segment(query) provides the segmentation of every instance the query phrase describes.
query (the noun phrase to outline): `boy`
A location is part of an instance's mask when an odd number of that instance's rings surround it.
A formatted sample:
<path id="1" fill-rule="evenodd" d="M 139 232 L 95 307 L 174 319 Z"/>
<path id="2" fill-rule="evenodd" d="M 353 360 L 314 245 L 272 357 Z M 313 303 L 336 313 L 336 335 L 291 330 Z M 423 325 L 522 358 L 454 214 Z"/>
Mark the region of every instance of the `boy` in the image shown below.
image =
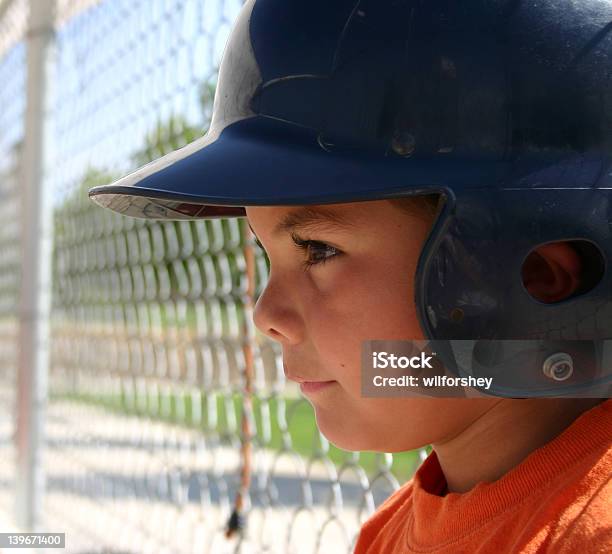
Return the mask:
<path id="1" fill-rule="evenodd" d="M 129 216 L 174 219 L 245 216 L 270 259 L 270 277 L 255 309 L 255 324 L 282 345 L 285 374 L 298 383 L 314 408 L 318 426 L 330 441 L 345 449 L 397 452 L 432 444 L 433 451 L 411 481 L 389 498 L 362 528 L 355 552 L 608 552 L 612 546 L 610 512 L 612 405 L 592 383 L 610 383 L 604 343 L 612 333 L 612 275 L 604 269 L 612 261 L 611 204 L 612 87 L 608 61 L 612 55 L 612 3 L 597 1 L 582 7 L 552 0 L 526 5 L 514 2 L 316 1 L 259 0 L 246 3 L 231 34 L 221 67 L 212 123 L 207 136 L 110 185 L 92 189 L 89 196 L 99 204 Z M 530 377 L 520 386 L 510 381 L 519 393 L 475 398 L 365 397 L 361 389 L 361 354 L 363 341 L 376 340 L 525 339 L 557 342 L 546 361 L 532 359 L 520 370 Z M 583 341 L 595 349 L 588 369 L 572 362 L 578 356 L 565 341 Z M 546 364 L 561 353 L 565 364 Z M 508 371 L 497 378 L 507 383 Z"/>
<path id="2" fill-rule="evenodd" d="M 283 207 L 247 207 L 248 219 L 269 254 L 272 269 L 270 279 L 256 306 L 255 321 L 260 330 L 282 343 L 286 377 L 300 383 L 303 392 L 313 405 L 319 429 L 330 441 L 347 450 L 404 451 L 432 443 L 434 451 L 419 470 L 415 480 L 390 497 L 363 527 L 355 552 L 573 552 L 582 547 L 589 552 L 610 551 L 610 488 L 606 489 L 611 467 L 609 444 L 612 428 L 612 406 L 597 399 L 545 399 L 361 398 L 359 359 L 361 342 L 374 336 L 421 338 L 415 312 L 401 300 L 412 297 L 411 280 L 428 226 L 425 209 L 416 202 L 410 217 L 387 201 L 326 206 L 325 211 L 300 218 L 301 211 Z M 578 277 L 571 259 L 560 244 L 556 252 L 542 251 L 542 257 L 550 263 L 561 260 L 551 281 L 537 278 L 535 269 L 532 285 L 569 294 Z M 296 225 L 276 239 L 273 229 L 290 217 Z M 342 219 L 348 227 L 339 230 L 334 223 Z M 305 274 L 303 264 L 311 266 Z"/>

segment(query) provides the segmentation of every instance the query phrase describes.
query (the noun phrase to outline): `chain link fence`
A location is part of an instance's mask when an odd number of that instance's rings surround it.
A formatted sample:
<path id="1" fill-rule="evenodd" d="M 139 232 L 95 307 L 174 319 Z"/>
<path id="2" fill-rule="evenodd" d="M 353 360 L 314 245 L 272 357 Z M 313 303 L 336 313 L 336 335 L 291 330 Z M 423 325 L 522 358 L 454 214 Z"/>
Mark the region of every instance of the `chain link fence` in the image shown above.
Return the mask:
<path id="1" fill-rule="evenodd" d="M 266 283 L 267 259 L 249 237 L 244 219 L 157 222 L 122 217 L 91 204 L 86 192 L 205 134 L 210 119 L 217 71 L 228 33 L 242 3 L 238 0 L 93 0 L 57 3 L 48 133 L 45 139 L 50 150 L 41 185 L 52 193 L 53 241 L 48 385 L 42 464 L 46 481 L 40 503 L 40 530 L 66 533 L 67 552 L 211 552 L 350 553 L 362 521 L 417 468 L 425 452 L 406 452 L 399 455 L 343 452 L 318 433 L 312 410 L 293 384 L 285 383 L 279 346 L 253 330 L 251 307 Z M 29 208 L 20 195 L 28 88 L 28 1 L 0 1 L 0 335 L 1 419 L 0 508 L 11 522 L 15 504 L 14 473 L 20 454 L 14 431 L 17 412 L 32 409 L 17 402 L 19 355 L 19 292 L 21 280 L 21 226 L 32 224 Z M 244 516 L 243 531 L 226 536 L 227 522 L 236 502 Z"/>

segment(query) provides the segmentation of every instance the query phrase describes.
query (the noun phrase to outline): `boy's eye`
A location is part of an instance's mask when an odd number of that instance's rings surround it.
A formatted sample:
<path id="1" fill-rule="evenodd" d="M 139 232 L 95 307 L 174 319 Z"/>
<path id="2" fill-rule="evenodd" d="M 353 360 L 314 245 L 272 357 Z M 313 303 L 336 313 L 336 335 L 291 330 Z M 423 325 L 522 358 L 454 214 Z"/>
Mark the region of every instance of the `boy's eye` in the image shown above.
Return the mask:
<path id="1" fill-rule="evenodd" d="M 297 247 L 306 252 L 307 257 L 304 262 L 304 269 L 307 270 L 314 265 L 320 264 L 325 262 L 332 258 L 341 254 L 340 250 L 334 247 L 320 241 L 310 240 L 304 240 L 293 233 L 291 237 Z"/>
<path id="2" fill-rule="evenodd" d="M 295 245 L 301 250 L 306 252 L 307 257 L 303 263 L 305 270 L 307 270 L 314 265 L 320 264 L 326 262 L 331 258 L 337 256 L 342 253 L 339 249 L 320 241 L 302 239 L 294 233 L 291 237 Z M 255 242 L 267 256 L 265 249 L 259 240 L 255 237 Z"/>

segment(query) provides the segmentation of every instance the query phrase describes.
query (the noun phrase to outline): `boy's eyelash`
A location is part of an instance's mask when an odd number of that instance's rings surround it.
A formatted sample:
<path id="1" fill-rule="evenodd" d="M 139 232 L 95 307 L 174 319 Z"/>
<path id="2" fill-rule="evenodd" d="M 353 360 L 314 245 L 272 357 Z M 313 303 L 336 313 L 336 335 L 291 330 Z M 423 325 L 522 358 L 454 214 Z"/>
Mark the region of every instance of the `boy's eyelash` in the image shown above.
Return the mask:
<path id="1" fill-rule="evenodd" d="M 341 254 L 340 250 L 321 241 L 303 239 L 292 232 L 291 237 L 295 245 L 302 250 L 308 252 L 310 248 L 317 247 L 323 250 L 332 250 L 335 252 L 330 256 L 326 256 L 314 261 L 307 259 L 303 262 L 304 271 L 308 271 L 312 266 L 322 264 Z"/>

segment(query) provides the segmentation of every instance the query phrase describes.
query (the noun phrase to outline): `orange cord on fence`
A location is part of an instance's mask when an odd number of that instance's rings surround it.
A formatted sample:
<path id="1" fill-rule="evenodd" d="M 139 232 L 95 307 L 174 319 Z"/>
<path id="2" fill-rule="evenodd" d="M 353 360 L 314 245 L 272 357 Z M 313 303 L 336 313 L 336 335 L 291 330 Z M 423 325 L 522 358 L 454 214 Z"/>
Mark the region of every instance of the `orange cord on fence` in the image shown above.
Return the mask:
<path id="1" fill-rule="evenodd" d="M 225 534 L 226 538 L 231 538 L 237 533 L 242 533 L 245 527 L 244 500 L 249 493 L 251 474 L 252 437 L 253 433 L 252 424 L 252 386 L 254 365 L 252 345 L 254 337 L 252 322 L 255 288 L 255 255 L 252 243 L 252 233 L 246 224 L 242 228 L 245 246 L 243 250 L 246 266 L 247 288 L 244 301 L 243 343 L 243 352 L 245 364 L 244 369 L 244 389 L 242 397 L 241 432 L 241 462 L 240 483 L 236 495 L 232 512 L 228 520 Z"/>

